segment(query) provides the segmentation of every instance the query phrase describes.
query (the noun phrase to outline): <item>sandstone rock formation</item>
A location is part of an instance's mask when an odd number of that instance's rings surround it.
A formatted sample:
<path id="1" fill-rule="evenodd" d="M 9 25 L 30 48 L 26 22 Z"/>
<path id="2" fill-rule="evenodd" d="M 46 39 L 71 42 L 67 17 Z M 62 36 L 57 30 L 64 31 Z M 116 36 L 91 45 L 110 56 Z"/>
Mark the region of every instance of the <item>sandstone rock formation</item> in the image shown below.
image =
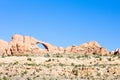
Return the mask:
<path id="1" fill-rule="evenodd" d="M 117 52 L 118 52 L 119 55 L 120 53 L 120 47 Z"/>
<path id="2" fill-rule="evenodd" d="M 100 55 L 109 55 L 109 53 L 107 49 L 103 47 L 100 47 L 97 51 L 96 53 Z"/>
<path id="3" fill-rule="evenodd" d="M 50 44 L 45 42 L 39 41 L 38 43 L 42 44 L 48 52 L 53 52 L 54 53 L 59 52 L 59 48 Z"/>
<path id="4" fill-rule="evenodd" d="M 0 54 L 15 55 L 29 54 L 32 53 L 32 54 L 39 53 L 37 54 L 44 53 L 72 53 L 76 54 L 74 53 L 85 54 L 90 54 L 88 55 L 94 54 L 105 55 L 109 55 L 109 53 L 106 48 L 100 46 L 97 42 L 93 41 L 82 44 L 79 46 L 74 46 L 76 45 L 69 46 L 65 48 L 59 47 L 57 47 L 48 43 L 38 40 L 32 37 L 19 35 L 17 34 L 13 35 L 13 36 L 10 42 L 11 43 L 5 42 L 7 41 L 0 40 Z M 111 54 L 120 54 L 120 49 L 117 49 L 117 51 Z M 39 48 L 37 45 L 38 44 L 40 44 L 44 46 L 44 49 Z"/>
<path id="5" fill-rule="evenodd" d="M 114 55 L 116 55 L 120 54 L 120 48 L 119 48 L 115 50 Z"/>
<path id="6" fill-rule="evenodd" d="M 21 53 L 38 53 L 51 52 L 59 50 L 58 49 L 58 48 L 48 43 L 43 42 L 36 39 L 32 37 L 27 36 L 23 36 L 16 34 L 12 37 L 12 39 L 9 45 L 12 47 L 10 49 L 12 54 Z M 40 49 L 37 45 L 37 44 L 41 44 L 46 48 L 44 50 Z"/>
<path id="7" fill-rule="evenodd" d="M 68 53 L 74 53 L 87 54 L 94 54 L 105 55 L 109 54 L 109 53 L 106 48 L 100 46 L 97 42 L 93 41 L 89 42 L 83 44 L 79 46 L 72 46 L 65 48 L 65 52 Z"/>
<path id="8" fill-rule="evenodd" d="M 101 47 L 96 41 L 93 41 L 85 43 L 79 46 L 82 48 L 86 48 L 90 47 L 93 48 L 97 48 Z"/>
<path id="9" fill-rule="evenodd" d="M 6 41 L 0 40 L 0 54 L 6 54 L 8 52 L 6 52 L 8 47 L 8 43 Z"/>
<path id="10" fill-rule="evenodd" d="M 36 39 L 32 37 L 19 35 L 17 34 L 13 35 L 13 36 L 9 44 L 6 42 L 2 40 L 0 40 L 0 53 L 2 54 L 6 54 L 19 55 L 20 53 L 20 55 L 24 54 L 37 53 L 47 53 L 47 52 L 51 53 L 64 52 L 64 48 L 60 47 L 59 48 L 50 44 Z M 37 44 L 39 44 L 43 45 L 45 49 L 42 49 L 37 46 Z"/>

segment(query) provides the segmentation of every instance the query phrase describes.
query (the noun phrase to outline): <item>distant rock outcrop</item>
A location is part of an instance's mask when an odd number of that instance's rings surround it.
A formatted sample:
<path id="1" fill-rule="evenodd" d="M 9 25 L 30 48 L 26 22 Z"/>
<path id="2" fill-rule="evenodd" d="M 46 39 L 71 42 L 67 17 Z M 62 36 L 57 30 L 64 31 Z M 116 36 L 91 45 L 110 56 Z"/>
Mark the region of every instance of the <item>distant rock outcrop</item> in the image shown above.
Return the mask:
<path id="1" fill-rule="evenodd" d="M 119 48 L 115 50 L 114 55 L 119 55 L 120 53 L 120 48 Z"/>
<path id="2" fill-rule="evenodd" d="M 1 40 L 0 41 L 0 54 L 6 54 L 7 53 L 8 43 L 8 42 Z"/>
<path id="3" fill-rule="evenodd" d="M 93 41 L 89 42 L 83 44 L 79 46 L 72 46 L 65 48 L 65 52 L 68 53 L 74 53 L 87 54 L 94 54 L 107 55 L 108 53 L 107 49 L 100 46 L 97 42 Z"/>
<path id="4" fill-rule="evenodd" d="M 7 41 L 0 40 L 0 54 L 13 55 L 17 55 L 30 54 L 34 54 L 39 53 L 37 54 L 46 53 L 71 53 L 75 54 L 76 53 L 83 54 L 87 54 L 89 55 L 94 54 L 105 55 L 109 55 L 109 53 L 106 48 L 100 46 L 97 42 L 93 41 L 85 43 L 79 46 L 74 46 L 76 45 L 69 46 L 65 48 L 59 47 L 57 47 L 48 43 L 38 40 L 32 37 L 19 35 L 17 34 L 13 35 L 13 36 L 10 42 L 11 43 L 5 42 Z M 120 54 L 120 49 L 117 49 L 117 51 L 113 53 L 113 52 L 110 53 L 114 54 Z M 44 46 L 44 49 L 39 48 L 37 45 L 38 44 L 40 44 Z"/>

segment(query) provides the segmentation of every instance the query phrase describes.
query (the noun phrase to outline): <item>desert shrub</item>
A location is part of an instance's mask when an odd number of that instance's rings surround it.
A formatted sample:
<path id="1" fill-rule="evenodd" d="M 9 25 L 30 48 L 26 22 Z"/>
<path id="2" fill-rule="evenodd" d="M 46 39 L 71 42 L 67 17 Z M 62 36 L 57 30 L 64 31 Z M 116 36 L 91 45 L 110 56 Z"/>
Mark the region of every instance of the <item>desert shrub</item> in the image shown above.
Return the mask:
<path id="1" fill-rule="evenodd" d="M 24 65 L 33 66 L 39 66 L 34 63 L 24 63 Z"/>
<path id="2" fill-rule="evenodd" d="M 3 80 L 10 80 L 5 76 L 4 75 Z"/>
<path id="3" fill-rule="evenodd" d="M 78 76 L 78 70 L 77 69 L 73 69 L 72 72 L 75 76 Z"/>
<path id="4" fill-rule="evenodd" d="M 101 73 L 97 73 L 97 76 L 101 76 Z"/>
<path id="5" fill-rule="evenodd" d="M 46 62 L 51 62 L 52 60 L 53 59 L 50 59 L 46 60 Z"/>
<path id="6" fill-rule="evenodd" d="M 26 80 L 32 80 L 29 76 Z"/>
<path id="7" fill-rule="evenodd" d="M 109 61 L 113 60 L 111 58 L 107 58 L 108 62 Z"/>
<path id="8" fill-rule="evenodd" d="M 0 57 L 5 58 L 5 56 L 3 55 Z"/>
<path id="9" fill-rule="evenodd" d="M 71 66 L 75 66 L 75 64 L 73 63 L 71 63 Z"/>
<path id="10" fill-rule="evenodd" d="M 60 63 L 59 63 L 59 67 L 60 66 L 62 67 L 67 65 Z"/>
<path id="11" fill-rule="evenodd" d="M 43 76 L 43 80 L 46 80 L 45 76 L 44 78 Z"/>
<path id="12" fill-rule="evenodd" d="M 28 61 L 32 61 L 32 59 L 31 58 L 27 58 Z"/>
<path id="13" fill-rule="evenodd" d="M 120 59 L 120 55 L 118 55 L 118 59 Z"/>
<path id="14" fill-rule="evenodd" d="M 21 73 L 21 77 L 22 77 L 27 74 L 27 73 L 26 69 L 25 71 Z"/>
<path id="15" fill-rule="evenodd" d="M 53 65 L 48 64 L 44 66 L 48 67 L 46 68 L 51 68 L 52 66 Z"/>
<path id="16" fill-rule="evenodd" d="M 79 59 L 81 58 L 81 57 L 80 55 L 75 58 Z"/>
<path id="17" fill-rule="evenodd" d="M 52 56 L 55 57 L 59 58 L 63 57 L 63 55 L 59 53 L 57 53 Z"/>
<path id="18" fill-rule="evenodd" d="M 73 56 L 69 56 L 70 59 L 75 59 L 75 57 Z"/>
<path id="19" fill-rule="evenodd" d="M 75 67 L 73 68 L 82 67 L 82 68 L 86 67 L 84 64 L 79 64 L 81 65 L 75 65 Z"/>
<path id="20" fill-rule="evenodd" d="M 27 74 L 27 73 L 26 69 L 23 73 L 26 74 Z"/>
<path id="21" fill-rule="evenodd" d="M 98 66 L 101 66 L 101 68 L 106 68 L 107 64 L 102 64 Z"/>
<path id="22" fill-rule="evenodd" d="M 89 58 L 90 57 L 86 54 L 82 56 L 85 58 Z"/>
<path id="23" fill-rule="evenodd" d="M 45 53 L 44 56 L 45 57 L 50 57 L 50 54 L 49 53 Z"/>
<path id="24" fill-rule="evenodd" d="M 92 62 L 89 63 L 92 64 Z"/>
<path id="25" fill-rule="evenodd" d="M 99 60 L 102 61 L 102 58 L 100 56 Z"/>
<path id="26" fill-rule="evenodd" d="M 15 65 L 16 65 L 20 62 L 17 61 L 12 64 Z"/>
<path id="27" fill-rule="evenodd" d="M 95 62 L 94 67 L 99 66 L 99 65 L 100 64 L 96 63 Z"/>
<path id="28" fill-rule="evenodd" d="M 101 58 L 101 56 L 97 54 L 95 54 L 94 57 L 97 58 Z"/>

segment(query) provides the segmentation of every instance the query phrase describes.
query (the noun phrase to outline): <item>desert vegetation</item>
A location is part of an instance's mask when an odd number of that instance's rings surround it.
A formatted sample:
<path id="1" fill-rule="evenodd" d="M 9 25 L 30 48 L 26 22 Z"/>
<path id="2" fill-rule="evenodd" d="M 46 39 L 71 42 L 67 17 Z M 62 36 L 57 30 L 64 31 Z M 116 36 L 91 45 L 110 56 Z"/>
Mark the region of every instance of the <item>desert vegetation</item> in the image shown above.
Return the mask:
<path id="1" fill-rule="evenodd" d="M 46 53 L 44 54 L 35 54 L 20 56 L 0 56 L 0 80 L 119 80 L 120 78 L 120 59 L 119 55 L 103 56 L 96 54 L 90 55 L 82 54 L 78 54 L 60 53 Z"/>

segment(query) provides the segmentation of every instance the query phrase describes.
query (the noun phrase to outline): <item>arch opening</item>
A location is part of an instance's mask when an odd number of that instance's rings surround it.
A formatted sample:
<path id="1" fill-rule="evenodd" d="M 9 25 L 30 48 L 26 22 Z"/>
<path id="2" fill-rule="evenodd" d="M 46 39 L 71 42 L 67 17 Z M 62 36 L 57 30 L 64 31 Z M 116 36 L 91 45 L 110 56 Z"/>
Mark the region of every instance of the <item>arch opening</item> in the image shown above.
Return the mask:
<path id="1" fill-rule="evenodd" d="M 47 49 L 41 44 L 35 44 L 41 49 Z"/>
<path id="2" fill-rule="evenodd" d="M 40 49 L 44 49 L 48 51 L 48 47 L 47 46 L 43 44 L 38 43 L 36 44 Z"/>

